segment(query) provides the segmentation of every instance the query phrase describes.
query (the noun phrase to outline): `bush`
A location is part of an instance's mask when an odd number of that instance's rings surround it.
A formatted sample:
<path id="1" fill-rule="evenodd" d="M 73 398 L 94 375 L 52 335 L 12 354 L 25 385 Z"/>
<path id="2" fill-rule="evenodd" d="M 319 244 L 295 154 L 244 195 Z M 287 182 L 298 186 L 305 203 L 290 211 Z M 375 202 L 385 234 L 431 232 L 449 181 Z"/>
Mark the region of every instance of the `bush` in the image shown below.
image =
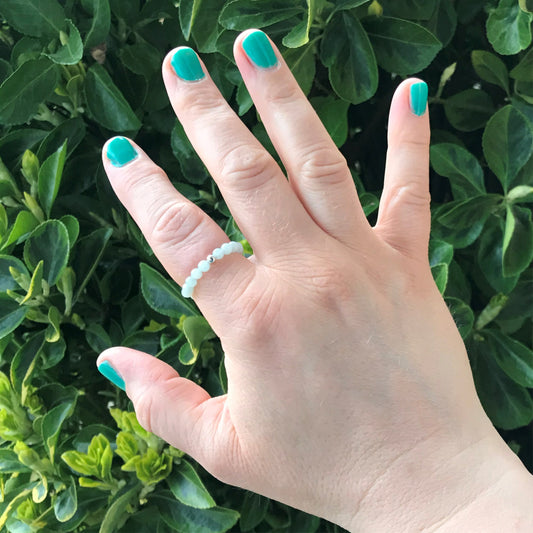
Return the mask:
<path id="1" fill-rule="evenodd" d="M 132 136 L 169 175 L 179 190 L 213 217 L 232 239 L 244 241 L 221 196 L 174 117 L 160 77 L 160 61 L 171 47 L 188 44 L 200 52 L 222 93 L 267 149 L 273 150 L 232 59 L 231 46 L 240 29 L 261 27 L 276 41 L 302 87 L 348 161 L 369 221 L 375 221 L 384 167 L 386 117 L 392 93 L 402 78 L 415 74 L 429 82 L 432 127 L 431 178 L 433 225 L 429 258 L 436 281 L 468 347 L 477 390 L 488 414 L 509 444 L 532 470 L 533 370 L 532 332 L 533 304 L 533 224 L 533 50 L 531 46 L 532 0 L 335 0 L 238 0 L 222 2 L 218 0 L 2 0 L 0 4 L 0 422 L 0 528 L 12 533 L 53 532 L 171 531 L 212 533 L 225 531 L 286 532 L 340 531 L 338 527 L 264 498 L 212 480 L 195 462 L 139 426 L 126 395 L 107 382 L 95 369 L 96 354 L 113 344 L 134 347 L 163 359 L 216 395 L 224 392 L 226 385 L 221 345 L 197 309 L 182 297 L 111 190 L 101 166 L 100 151 L 105 140 L 118 133 Z"/>

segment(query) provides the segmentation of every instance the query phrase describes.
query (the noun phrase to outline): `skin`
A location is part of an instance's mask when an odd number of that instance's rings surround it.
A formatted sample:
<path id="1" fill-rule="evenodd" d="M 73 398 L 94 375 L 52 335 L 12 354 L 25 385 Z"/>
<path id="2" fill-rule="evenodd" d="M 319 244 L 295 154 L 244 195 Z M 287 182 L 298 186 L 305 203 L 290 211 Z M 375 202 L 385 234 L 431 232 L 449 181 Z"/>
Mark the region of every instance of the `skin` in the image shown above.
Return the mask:
<path id="1" fill-rule="evenodd" d="M 408 88 L 419 80 L 409 78 L 400 84 L 391 102 L 385 180 L 377 224 L 371 228 L 363 214 L 348 167 L 276 50 L 279 66 L 269 69 L 256 68 L 241 48 L 246 32 L 237 38 L 234 49 L 236 62 L 289 179 L 228 106 L 208 76 L 194 83 L 178 79 L 170 63 L 174 50 L 165 58 L 162 71 L 170 101 L 188 136 L 219 187 L 235 219 L 255 251 L 251 259 L 233 254 L 215 263 L 194 289 L 195 301 L 222 341 L 228 378 L 228 395 L 214 398 L 165 363 L 149 355 L 117 346 L 100 354 L 97 365 L 106 359 L 122 376 L 141 425 L 192 456 L 221 481 L 260 493 L 358 532 L 467 531 L 532 531 L 530 502 L 533 486 L 530 475 L 493 428 L 477 398 L 464 344 L 430 273 L 427 250 L 430 230 L 429 163 L 429 116 L 411 113 Z M 131 214 L 170 276 L 181 285 L 197 263 L 228 239 L 215 222 L 176 191 L 162 170 L 132 141 L 140 156 L 120 169 L 111 165 L 103 149 L 103 163 L 117 196 Z"/>

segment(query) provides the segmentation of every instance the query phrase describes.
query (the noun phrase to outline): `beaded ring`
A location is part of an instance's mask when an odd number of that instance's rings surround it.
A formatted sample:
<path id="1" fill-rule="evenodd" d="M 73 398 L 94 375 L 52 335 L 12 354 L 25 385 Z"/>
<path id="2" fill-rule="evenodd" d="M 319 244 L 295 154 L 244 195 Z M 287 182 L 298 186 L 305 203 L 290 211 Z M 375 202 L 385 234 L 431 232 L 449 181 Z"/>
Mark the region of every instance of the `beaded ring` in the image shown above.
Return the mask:
<path id="1" fill-rule="evenodd" d="M 223 257 L 232 253 L 243 253 L 243 247 L 240 242 L 233 241 L 223 244 L 218 248 L 214 249 L 212 253 L 208 255 L 206 259 L 199 262 L 196 268 L 191 271 L 190 276 L 186 279 L 181 291 L 182 296 L 186 298 L 192 298 L 194 288 L 202 277 L 204 273 L 208 272 L 215 261 L 223 258 Z"/>

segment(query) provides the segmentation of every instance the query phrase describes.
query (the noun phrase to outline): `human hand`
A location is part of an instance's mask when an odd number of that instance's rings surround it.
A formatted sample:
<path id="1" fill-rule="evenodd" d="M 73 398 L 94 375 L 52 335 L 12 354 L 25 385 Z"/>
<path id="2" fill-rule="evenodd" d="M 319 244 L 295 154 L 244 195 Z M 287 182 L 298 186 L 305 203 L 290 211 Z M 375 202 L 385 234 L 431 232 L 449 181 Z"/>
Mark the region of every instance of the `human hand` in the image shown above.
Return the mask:
<path id="1" fill-rule="evenodd" d="M 228 395 L 214 398 L 156 358 L 127 348 L 113 348 L 102 353 L 96 364 L 108 361 L 122 378 L 141 425 L 192 456 L 221 481 L 252 490 L 358 531 L 413 531 L 442 525 L 477 494 L 497 485 L 504 472 L 519 472 L 520 466 L 487 419 L 476 395 L 463 342 L 431 275 L 427 257 L 430 222 L 428 183 L 429 121 L 422 82 L 412 78 L 399 84 L 391 105 L 385 182 L 376 227 L 369 225 L 360 206 L 349 169 L 276 50 L 262 32 L 252 31 L 240 35 L 235 44 L 235 60 L 289 178 L 229 108 L 193 51 L 185 48 L 172 51 L 163 62 L 163 75 L 170 101 L 188 136 L 219 187 L 237 223 L 255 252 L 249 259 L 234 253 L 216 262 L 194 288 L 194 299 L 222 342 L 228 379 Z M 165 175 L 135 143 L 116 139 L 104 147 L 104 164 L 112 186 L 172 278 L 181 285 L 198 262 L 227 240 L 222 230 L 198 208 L 179 194 Z"/>

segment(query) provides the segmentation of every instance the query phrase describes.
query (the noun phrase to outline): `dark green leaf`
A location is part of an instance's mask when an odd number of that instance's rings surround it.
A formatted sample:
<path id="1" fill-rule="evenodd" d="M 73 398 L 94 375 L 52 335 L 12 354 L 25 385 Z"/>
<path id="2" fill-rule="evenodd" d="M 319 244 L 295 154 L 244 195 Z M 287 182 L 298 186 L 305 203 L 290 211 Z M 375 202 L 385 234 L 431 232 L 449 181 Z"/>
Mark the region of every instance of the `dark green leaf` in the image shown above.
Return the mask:
<path id="1" fill-rule="evenodd" d="M 527 268 L 533 259 L 533 227 L 531 210 L 515 205 L 511 205 L 507 207 L 506 221 L 503 240 L 503 276 L 510 277 L 518 275 Z"/>
<path id="2" fill-rule="evenodd" d="M 179 17 L 181 29 L 186 40 L 189 40 L 190 35 L 197 15 L 201 4 L 201 0 L 181 0 L 179 4 Z"/>
<path id="3" fill-rule="evenodd" d="M 183 504 L 198 509 L 206 509 L 216 506 L 215 502 L 207 490 L 196 472 L 189 462 L 181 458 L 179 465 L 174 467 L 173 471 L 166 479 L 167 484 L 175 497 Z"/>
<path id="4" fill-rule="evenodd" d="M 24 248 L 24 259 L 29 268 L 33 270 L 42 259 L 44 261 L 43 274 L 44 278 L 50 286 L 54 285 L 61 275 L 62 271 L 67 264 L 69 256 L 69 241 L 68 232 L 64 225 L 58 220 L 48 220 L 37 227 L 26 241 Z"/>
<path id="5" fill-rule="evenodd" d="M 87 72 L 85 84 L 85 90 L 88 108 L 95 119 L 104 127 L 110 130 L 119 132 L 136 130 L 141 127 L 141 123 L 122 94 L 113 81 L 105 69 L 100 64 L 94 64 Z"/>
<path id="6" fill-rule="evenodd" d="M 415 23 L 405 20 L 389 17 L 373 17 L 364 20 L 364 27 L 371 41 L 379 66 L 390 72 L 405 75 L 418 72 L 428 66 L 442 47 L 441 43 L 430 31 Z"/>
<path id="7" fill-rule="evenodd" d="M 67 141 L 65 141 L 61 147 L 44 161 L 39 170 L 38 181 L 38 191 L 40 204 L 49 218 L 51 209 L 58 192 L 61 181 L 66 155 Z"/>
<path id="8" fill-rule="evenodd" d="M 56 87 L 58 80 L 58 71 L 56 65 L 45 57 L 28 61 L 23 64 L 8 78 L 0 85 L 0 123 L 8 125 L 25 123 L 37 112 L 39 105 L 49 97 Z"/>
<path id="9" fill-rule="evenodd" d="M 388 15 L 408 19 L 428 20 L 434 12 L 438 0 L 380 0 L 380 2 L 383 6 L 385 15 Z"/>
<path id="10" fill-rule="evenodd" d="M 494 106 L 490 97 L 486 92 L 476 89 L 468 89 L 452 96 L 445 101 L 444 108 L 446 116 L 452 126 L 461 131 L 473 131 L 484 126 L 494 111 Z"/>
<path id="11" fill-rule="evenodd" d="M 179 318 L 183 315 L 194 316 L 199 313 L 181 296 L 181 293 L 176 285 L 163 277 L 160 273 L 148 265 L 141 263 L 140 267 L 141 275 L 141 291 L 145 300 L 149 306 L 159 313 L 174 318 Z"/>
<path id="12" fill-rule="evenodd" d="M 107 508 L 106 513 L 100 526 L 99 533 L 115 533 L 125 522 L 128 516 L 126 510 L 133 501 L 137 499 L 140 488 L 140 484 L 136 484 L 130 485 L 126 485 L 122 490 L 117 493 L 112 502 Z"/>
<path id="13" fill-rule="evenodd" d="M 336 0 L 334 3 L 334 12 L 337 11 L 351 9 L 370 2 L 372 0 Z"/>
<path id="14" fill-rule="evenodd" d="M 441 211 L 437 220 L 442 224 L 453 229 L 470 227 L 473 220 L 486 220 L 494 210 L 501 198 L 499 195 L 491 194 L 481 195 L 458 201 L 450 202 L 445 205 L 446 209 Z"/>
<path id="15" fill-rule="evenodd" d="M 263 521 L 269 506 L 270 500 L 260 495 L 247 491 L 244 496 L 240 514 L 241 514 L 239 524 L 242 532 L 247 532 L 253 529 Z"/>
<path id="16" fill-rule="evenodd" d="M 296 79 L 302 90 L 306 95 L 310 92 L 316 72 L 316 63 L 314 51 L 315 45 L 313 44 L 309 44 L 298 48 L 287 49 L 283 54 L 285 60 L 293 75 Z"/>
<path id="17" fill-rule="evenodd" d="M 455 5 L 447 0 L 438 0 L 437 5 L 430 19 L 424 25 L 441 43 L 443 48 L 447 47 L 454 36 L 457 26 L 457 15 Z"/>
<path id="18" fill-rule="evenodd" d="M 207 179 L 208 173 L 204 165 L 187 137 L 183 127 L 179 121 L 176 121 L 175 127 L 173 128 L 171 136 L 171 146 L 174 154 L 180 165 L 183 174 L 186 180 L 194 184 L 201 184 Z"/>
<path id="19" fill-rule="evenodd" d="M 52 461 L 54 460 L 57 443 L 62 426 L 66 419 L 72 415 L 74 409 L 75 401 L 73 402 L 64 402 L 53 408 L 44 415 L 42 422 L 42 432 L 43 440 Z"/>
<path id="20" fill-rule="evenodd" d="M 533 48 L 526 53 L 516 67 L 511 70 L 509 75 L 514 79 L 518 81 L 531 82 L 533 81 Z"/>
<path id="21" fill-rule="evenodd" d="M 55 0 L 3 0 L 0 4 L 0 12 L 9 24 L 18 31 L 24 34 L 37 37 L 55 37 L 64 28 L 65 16 L 63 9 L 59 3 Z"/>
<path id="22" fill-rule="evenodd" d="M 466 199 L 470 197 L 486 193 L 485 187 L 483 171 L 478 161 L 470 152 L 458 145 L 450 143 L 441 143 L 430 147 L 431 164 L 434 170 L 439 174 L 448 178 L 455 198 L 457 200 Z"/>
<path id="23" fill-rule="evenodd" d="M 446 287 L 448 279 L 448 265 L 445 263 L 439 263 L 431 267 L 431 271 L 436 285 L 440 293 L 444 294 Z"/>
<path id="24" fill-rule="evenodd" d="M 12 74 L 13 70 L 10 64 L 10 63 L 3 59 L 0 59 L 0 84 Z"/>
<path id="25" fill-rule="evenodd" d="M 500 0 L 497 8 L 492 10 L 489 15 L 487 22 L 487 37 L 494 48 L 499 54 L 506 55 L 516 54 L 530 45 L 531 41 L 531 22 L 533 19 L 532 15 L 521 10 L 517 0 Z"/>
<path id="26" fill-rule="evenodd" d="M 505 192 L 519 171 L 533 154 L 533 129 L 525 116 L 511 105 L 507 105 L 494 114 L 487 124 L 482 138 L 483 151 L 488 164 L 501 183 Z"/>
<path id="27" fill-rule="evenodd" d="M 98 45 L 105 41 L 109 32 L 111 20 L 110 17 L 110 9 L 108 0 L 82 0 L 82 4 L 85 10 L 93 15 L 91 26 L 85 37 L 85 47 L 89 49 Z"/>
<path id="28" fill-rule="evenodd" d="M 79 31 L 70 19 L 67 19 L 68 34 L 64 32 L 61 32 L 61 45 L 54 53 L 44 54 L 48 57 L 55 63 L 65 65 L 72 65 L 78 63 L 81 59 L 83 55 L 83 45 Z"/>
<path id="29" fill-rule="evenodd" d="M 24 319 L 29 309 L 25 306 L 21 306 L 14 300 L 5 294 L 0 293 L 0 339 L 5 337 L 19 326 L 19 325 Z"/>
<path id="30" fill-rule="evenodd" d="M 136 74 L 149 78 L 157 71 L 158 72 L 161 67 L 161 55 L 157 49 L 148 43 L 144 42 L 140 42 L 131 45 L 127 45 L 121 48 L 119 55 L 122 61 L 127 68 Z"/>
<path id="31" fill-rule="evenodd" d="M 447 242 L 441 240 L 435 239 L 431 239 L 429 243 L 429 263 L 431 267 L 441 263 L 448 265 L 450 264 L 453 258 L 453 246 Z"/>
<path id="32" fill-rule="evenodd" d="M 76 242 L 79 234 L 79 222 L 74 216 L 66 214 L 60 218 L 60 222 L 63 223 L 67 230 L 69 238 L 69 243 L 71 249 Z"/>
<path id="33" fill-rule="evenodd" d="M 446 297 L 445 301 L 457 327 L 463 339 L 466 339 L 472 330 L 474 322 L 474 314 L 471 308 L 466 303 L 459 299 L 454 297 Z"/>
<path id="34" fill-rule="evenodd" d="M 502 60 L 498 57 L 490 52 L 483 50 L 476 50 L 471 52 L 471 58 L 474 69 L 480 78 L 490 83 L 498 85 L 502 88 L 509 94 L 509 82 L 507 68 Z"/>
<path id="35" fill-rule="evenodd" d="M 262 28 L 290 18 L 303 12 L 301 7 L 292 6 L 285 0 L 271 0 L 267 3 L 257 0 L 235 0 L 226 4 L 220 13 L 219 19 L 219 23 L 227 29 L 241 31 L 251 28 Z"/>
<path id="36" fill-rule="evenodd" d="M 35 334 L 18 349 L 11 363 L 10 371 L 10 375 L 13 387 L 18 394 L 22 396 L 21 401 L 24 404 L 26 389 L 32 373 L 35 367 L 39 353 L 44 343 L 44 330 Z"/>
<path id="37" fill-rule="evenodd" d="M 183 322 L 183 331 L 194 355 L 194 360 L 188 364 L 194 363 L 199 353 L 202 343 L 206 340 L 212 339 L 216 336 L 205 318 L 201 316 L 188 316 Z"/>
<path id="38" fill-rule="evenodd" d="M 8 290 L 19 289 L 19 285 L 15 281 L 10 273 L 10 267 L 14 268 L 23 274 L 28 275 L 28 272 L 24 264 L 16 257 L 8 255 L 0 255 L 0 292 L 4 292 Z"/>
<path id="39" fill-rule="evenodd" d="M 54 153 L 67 141 L 67 159 L 85 137 L 86 133 L 86 127 L 84 121 L 79 117 L 70 119 L 66 120 L 56 127 L 42 140 L 36 153 L 37 158 L 42 161 Z"/>
<path id="40" fill-rule="evenodd" d="M 16 453 L 8 448 L 0 448 L 0 474 L 7 474 L 19 472 L 24 473 L 30 473 L 31 469 L 21 463 L 20 462 Z"/>
<path id="41" fill-rule="evenodd" d="M 76 512 L 78 504 L 77 499 L 76 481 L 74 477 L 70 475 L 70 480 L 68 484 L 68 487 L 58 494 L 54 504 L 54 512 L 55 516 L 59 522 L 65 522 L 73 517 Z"/>
<path id="42" fill-rule="evenodd" d="M 348 114 L 349 103 L 343 100 L 337 99 L 331 95 L 326 97 L 317 97 L 311 98 L 310 102 L 324 125 L 328 133 L 334 142 L 338 147 L 342 146 L 346 141 L 348 133 Z"/>
<path id="43" fill-rule="evenodd" d="M 329 78 L 334 91 L 343 99 L 355 104 L 368 100 L 376 91 L 378 83 L 378 73 L 375 55 L 367 35 L 359 21 L 349 11 L 341 11 L 335 15 L 327 26 L 323 36 L 321 50 L 321 59 L 323 63 L 329 70 Z"/>

